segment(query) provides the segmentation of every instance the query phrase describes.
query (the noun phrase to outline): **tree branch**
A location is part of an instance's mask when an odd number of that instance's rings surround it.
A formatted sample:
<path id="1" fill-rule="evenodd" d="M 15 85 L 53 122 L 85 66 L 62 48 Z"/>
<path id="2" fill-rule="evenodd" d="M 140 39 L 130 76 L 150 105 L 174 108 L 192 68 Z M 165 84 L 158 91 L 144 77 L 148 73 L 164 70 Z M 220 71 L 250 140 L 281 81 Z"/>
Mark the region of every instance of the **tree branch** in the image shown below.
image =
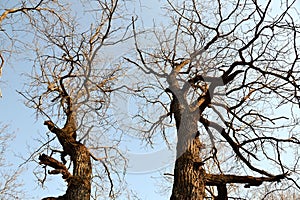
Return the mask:
<path id="1" fill-rule="evenodd" d="M 230 183 L 245 183 L 245 188 L 249 188 L 252 186 L 258 186 L 262 184 L 264 182 L 279 182 L 287 176 L 287 174 L 283 174 L 275 176 L 269 177 L 261 177 L 247 176 L 227 175 L 220 175 L 210 174 L 206 174 L 206 184 L 209 186 L 216 186 L 225 184 Z"/>
<path id="2" fill-rule="evenodd" d="M 43 154 L 39 156 L 40 163 L 39 161 L 39 163 L 40 165 L 45 164 L 43 165 L 49 166 L 55 169 L 55 170 L 48 171 L 49 174 L 62 174 L 63 179 L 68 180 L 72 176 L 70 172 L 68 170 L 64 164 L 51 157 L 46 155 L 47 154 Z"/>
<path id="3" fill-rule="evenodd" d="M 275 176 L 263 170 L 257 168 L 252 165 L 249 160 L 248 160 L 244 157 L 240 151 L 238 144 L 234 142 L 232 138 L 226 133 L 224 128 L 218 124 L 214 122 L 208 120 L 201 116 L 199 120 L 204 126 L 211 127 L 218 131 L 222 136 L 228 143 L 231 147 L 234 152 L 235 152 L 236 156 L 242 160 L 250 169 L 259 173 L 263 175 L 265 175 L 269 177 L 273 177 Z"/>

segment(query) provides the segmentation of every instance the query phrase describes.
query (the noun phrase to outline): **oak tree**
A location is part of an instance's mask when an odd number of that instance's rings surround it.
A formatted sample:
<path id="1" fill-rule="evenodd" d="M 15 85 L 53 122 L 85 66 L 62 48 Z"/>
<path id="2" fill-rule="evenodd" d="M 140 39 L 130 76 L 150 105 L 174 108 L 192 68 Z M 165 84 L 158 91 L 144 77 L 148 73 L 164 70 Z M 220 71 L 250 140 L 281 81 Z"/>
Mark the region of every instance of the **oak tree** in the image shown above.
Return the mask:
<path id="1" fill-rule="evenodd" d="M 152 43 L 151 48 L 143 44 L 141 35 L 135 34 L 136 55 L 138 59 L 128 56 L 124 59 L 153 79 L 150 85 L 139 85 L 140 95 L 150 105 L 161 104 L 166 111 L 164 115 L 156 117 L 156 121 L 149 120 L 146 112 L 136 116 L 150 128 L 143 135 L 152 143 L 155 134 L 159 129 L 168 143 L 167 130 L 171 118 L 175 124 L 177 140 L 172 192 L 170 199 L 175 200 L 189 199 L 196 200 L 212 197 L 219 200 L 226 200 L 232 195 L 239 197 L 247 196 L 247 188 L 241 193 L 240 183 L 246 188 L 259 187 L 269 184 L 268 189 L 263 195 L 267 198 L 274 192 L 283 190 L 292 191 L 299 191 L 299 150 L 300 140 L 299 132 L 300 76 L 300 39 L 300 27 L 298 1 L 275 0 L 261 1 L 244 0 L 232 1 L 200 1 L 192 0 L 188 1 L 169 1 L 165 8 L 170 18 L 167 26 L 155 27 L 152 33 L 146 35 Z M 141 29 L 134 24 L 133 31 Z M 167 108 L 167 96 L 171 102 Z"/>
<path id="2" fill-rule="evenodd" d="M 31 72 L 27 73 L 28 77 L 24 89 L 18 92 L 25 100 L 27 106 L 35 110 L 37 119 L 44 119 L 43 123 L 49 132 L 40 140 L 42 145 L 35 150 L 27 161 L 37 160 L 41 167 L 35 173 L 42 186 L 46 182 L 48 175 L 60 174 L 67 185 L 66 193 L 57 197 L 47 197 L 43 199 L 83 199 L 115 198 L 122 193 L 125 185 L 122 181 L 127 161 L 118 147 L 123 134 L 118 131 L 114 121 L 110 118 L 108 108 L 109 108 L 110 94 L 116 87 L 112 84 L 122 72 L 120 66 L 112 61 L 114 55 L 110 53 L 109 47 L 122 42 L 128 39 L 127 27 L 123 21 L 126 11 L 122 6 L 123 2 L 117 0 L 109 1 L 80 1 L 73 3 L 66 1 L 45 1 L 41 0 L 38 5 L 36 12 L 32 12 L 24 5 L 19 15 L 15 16 L 23 25 L 28 37 L 22 41 L 26 46 L 26 51 L 35 55 L 29 59 L 33 64 Z"/>

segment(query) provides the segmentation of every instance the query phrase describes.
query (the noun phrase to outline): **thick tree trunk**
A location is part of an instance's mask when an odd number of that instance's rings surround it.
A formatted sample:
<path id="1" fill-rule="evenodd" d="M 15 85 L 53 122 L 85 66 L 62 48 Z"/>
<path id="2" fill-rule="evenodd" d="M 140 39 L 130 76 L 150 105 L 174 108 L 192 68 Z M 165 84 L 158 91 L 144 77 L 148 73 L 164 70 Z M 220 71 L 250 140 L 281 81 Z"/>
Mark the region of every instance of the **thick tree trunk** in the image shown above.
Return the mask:
<path id="1" fill-rule="evenodd" d="M 90 158 L 90 154 L 87 148 L 83 145 L 78 143 L 73 147 L 74 151 L 71 155 L 71 159 L 73 159 L 74 168 L 73 170 L 73 174 L 68 181 L 68 188 L 65 195 L 65 199 L 80 200 L 88 200 L 90 199 L 91 187 L 91 178 L 92 170 Z"/>
<path id="2" fill-rule="evenodd" d="M 61 129 L 56 127 L 51 121 L 45 121 L 44 125 L 45 124 L 51 132 L 55 133 L 59 141 L 63 148 L 64 152 L 62 156 L 62 162 L 56 160 L 48 156 L 43 154 L 40 158 L 40 164 L 47 165 L 55 169 L 49 172 L 51 174 L 62 174 L 68 185 L 66 193 L 62 196 L 55 198 L 52 197 L 44 198 L 44 200 L 54 199 L 61 200 L 89 200 L 91 192 L 91 183 L 92 169 L 89 150 L 82 144 L 76 141 L 76 126 L 74 120 L 76 119 L 73 117 L 69 117 L 64 128 Z M 63 157 L 66 155 L 69 155 L 73 164 L 73 173 L 71 174 L 66 167 L 63 162 L 65 161 Z"/>
<path id="3" fill-rule="evenodd" d="M 198 137 L 198 130 L 197 123 L 198 115 L 195 113 L 188 113 L 183 112 L 181 117 L 180 124 L 177 128 L 178 143 L 177 144 L 177 159 L 175 164 L 174 173 L 174 180 L 172 194 L 170 200 L 200 200 L 204 199 L 205 195 L 205 172 L 202 167 L 201 156 L 200 158 L 201 143 Z M 178 119 L 176 119 L 176 123 L 178 123 Z"/>

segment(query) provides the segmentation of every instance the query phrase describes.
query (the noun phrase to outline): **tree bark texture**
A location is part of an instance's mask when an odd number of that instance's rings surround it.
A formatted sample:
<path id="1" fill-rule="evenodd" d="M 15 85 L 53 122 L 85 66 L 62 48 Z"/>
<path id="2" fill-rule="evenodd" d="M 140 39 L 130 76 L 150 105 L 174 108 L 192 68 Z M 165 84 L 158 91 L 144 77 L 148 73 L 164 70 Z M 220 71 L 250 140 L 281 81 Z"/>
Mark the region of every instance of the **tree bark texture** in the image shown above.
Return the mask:
<path id="1" fill-rule="evenodd" d="M 188 109 L 184 109 L 180 114 L 174 114 L 177 126 L 177 135 L 178 139 L 177 146 L 177 159 L 175 163 L 174 174 L 174 180 L 172 194 L 170 200 L 202 200 L 205 196 L 205 180 L 204 182 L 205 172 L 203 168 L 200 156 L 200 152 L 202 144 L 201 143 L 198 136 L 198 130 L 197 123 L 198 115 L 196 112 L 192 113 Z M 177 118 L 180 117 L 180 119 Z"/>
<path id="2" fill-rule="evenodd" d="M 68 185 L 66 193 L 62 196 L 54 198 L 55 197 L 48 197 L 43 199 L 45 200 L 49 199 L 70 200 L 90 200 L 91 186 L 92 169 L 89 150 L 82 144 L 76 141 L 76 125 L 75 120 L 74 113 L 70 114 L 65 125 L 62 129 L 56 127 L 54 123 L 50 121 L 45 121 L 44 124 L 48 126 L 48 129 L 56 135 L 58 139 L 64 150 L 62 156 L 62 162 L 56 160 L 50 157 L 43 154 L 40 158 L 40 163 L 54 168 L 54 170 L 50 171 L 49 170 L 49 174 L 62 174 Z M 69 155 L 73 164 L 73 174 L 69 173 L 67 169 L 64 164 L 65 164 L 64 156 Z"/>

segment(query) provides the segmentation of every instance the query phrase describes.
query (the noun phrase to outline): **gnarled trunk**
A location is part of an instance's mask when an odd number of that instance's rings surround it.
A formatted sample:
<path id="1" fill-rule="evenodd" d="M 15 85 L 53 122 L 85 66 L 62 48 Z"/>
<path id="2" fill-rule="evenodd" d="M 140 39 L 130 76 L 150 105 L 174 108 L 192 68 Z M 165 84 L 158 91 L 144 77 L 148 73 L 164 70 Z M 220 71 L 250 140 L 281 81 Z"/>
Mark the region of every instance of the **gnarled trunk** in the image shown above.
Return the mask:
<path id="1" fill-rule="evenodd" d="M 89 150 L 82 144 L 76 141 L 76 129 L 74 113 L 71 113 L 68 117 L 68 119 L 65 125 L 62 129 L 56 127 L 54 123 L 50 121 L 45 121 L 44 125 L 45 124 L 51 132 L 55 133 L 59 141 L 63 148 L 62 158 L 62 162 L 58 161 L 51 157 L 44 154 L 39 157 L 40 163 L 54 168 L 54 170 L 48 172 L 51 174 L 62 174 L 68 185 L 66 193 L 62 196 L 56 198 L 50 197 L 42 199 L 45 200 L 55 199 L 62 200 L 89 200 L 91 192 L 91 185 L 92 169 Z M 69 155 L 73 164 L 73 173 L 71 174 L 66 167 L 64 157 L 65 155 Z"/>

